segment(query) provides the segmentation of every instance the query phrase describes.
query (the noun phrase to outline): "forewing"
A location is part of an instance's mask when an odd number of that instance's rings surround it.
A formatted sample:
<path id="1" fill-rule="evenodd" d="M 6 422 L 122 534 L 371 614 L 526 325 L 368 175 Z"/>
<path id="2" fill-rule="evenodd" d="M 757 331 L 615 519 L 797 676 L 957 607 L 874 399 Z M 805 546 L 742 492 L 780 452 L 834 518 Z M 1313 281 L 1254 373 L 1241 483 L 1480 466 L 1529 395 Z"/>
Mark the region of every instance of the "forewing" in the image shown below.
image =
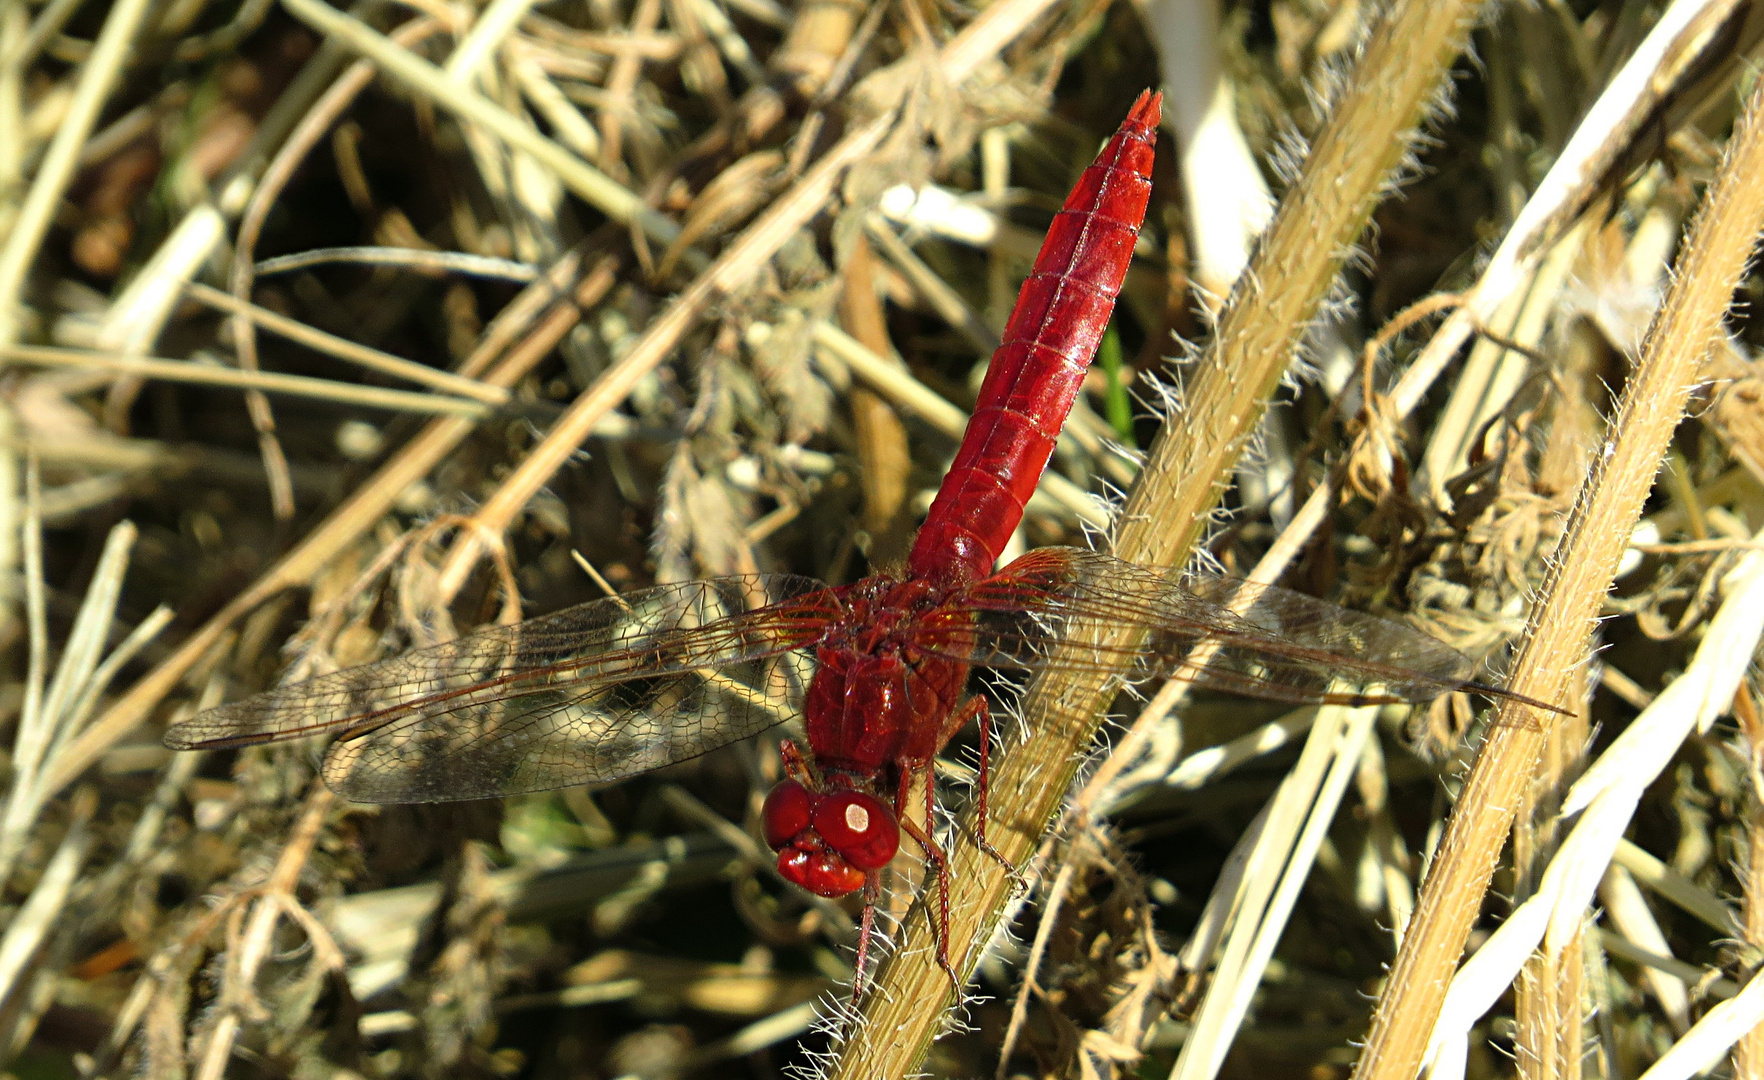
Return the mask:
<path id="1" fill-rule="evenodd" d="M 784 575 L 756 575 L 668 585 L 593 602 L 510 626 L 486 628 L 451 642 L 289 685 L 199 715 L 168 730 L 166 743 L 176 749 L 237 746 L 335 732 L 323 770 L 326 781 L 347 798 L 369 802 L 430 802 L 498 796 L 622 778 L 687 759 L 766 729 L 795 715 L 807 674 L 806 659 L 792 653 L 812 647 L 841 609 L 836 594 L 810 579 Z"/>
<path id="2" fill-rule="evenodd" d="M 1115 670 L 1131 681 L 1167 676 L 1242 695 L 1296 703 L 1348 700 L 1361 695 L 1371 699 L 1426 700 L 1466 683 L 1474 666 L 1467 657 L 1417 630 L 1284 589 L 1222 578 L 1168 577 L 1102 554 L 1055 547 L 1033 552 L 961 593 L 927 622 L 928 651 L 988 666 L 1034 670 Z M 1085 626 L 1140 632 L 1119 634 L 1086 632 Z"/>

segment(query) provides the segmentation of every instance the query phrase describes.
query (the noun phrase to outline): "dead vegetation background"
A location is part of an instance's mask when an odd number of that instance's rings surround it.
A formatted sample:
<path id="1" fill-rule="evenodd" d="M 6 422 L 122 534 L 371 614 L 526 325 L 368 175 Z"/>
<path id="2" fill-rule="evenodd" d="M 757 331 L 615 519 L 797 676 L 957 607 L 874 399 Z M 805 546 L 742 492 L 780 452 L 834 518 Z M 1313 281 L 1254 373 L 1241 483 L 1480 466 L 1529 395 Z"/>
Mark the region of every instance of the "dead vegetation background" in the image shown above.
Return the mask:
<path id="1" fill-rule="evenodd" d="M 653 582 L 766 569 L 847 581 L 899 558 L 949 456 L 986 356 L 1054 206 L 1143 86 L 1170 93 L 1151 214 L 1112 335 L 1024 529 L 1025 544 L 1083 543 L 1137 476 L 1166 415 L 1194 424 L 1213 330 L 1294 283 L 1253 242 L 1284 192 L 1346 181 L 1304 152 L 1378 77 L 1359 52 L 1386 10 L 1357 0 L 956 5 L 755 0 L 177 3 L 0 0 L 0 566 L 6 570 L 0 705 L 13 731 L 0 840 L 0 1047 L 14 1076 L 481 1076 L 900 1075 L 923 1052 L 894 1022 L 869 1021 L 913 1060 L 886 1067 L 813 1024 L 849 979 L 854 907 L 811 901 L 776 881 L 752 823 L 778 765 L 771 737 L 612 788 L 455 805 L 367 808 L 334 801 L 305 746 L 174 757 L 157 743 L 165 723 L 273 683 Z M 979 974 L 958 1020 L 887 973 L 876 1001 L 946 1035 L 922 1062 L 931 1076 L 1346 1076 L 1373 1021 L 1396 1031 L 1415 981 L 1420 1043 L 1398 1053 L 1376 1034 L 1362 1076 L 1426 1051 L 1469 1075 L 1608 1076 L 1764 1073 L 1759 1019 L 1761 712 L 1746 669 L 1759 632 L 1764 425 L 1743 256 L 1759 223 L 1708 198 L 1728 261 L 1705 277 L 1680 240 L 1715 177 L 1752 178 L 1733 128 L 1755 84 L 1751 3 L 1469 3 L 1415 82 L 1431 117 L 1417 155 L 1343 136 L 1347 158 L 1388 152 L 1403 185 L 1372 169 L 1373 230 L 1298 306 L 1306 343 L 1243 459 L 1189 486 L 1231 482 L 1207 549 L 1230 572 L 1279 566 L 1283 583 L 1416 624 L 1482 660 L 1498 682 L 1516 646 L 1576 717 L 1495 720 L 1495 744 L 1534 741 L 1496 805 L 1516 819 L 1495 877 L 1456 900 L 1474 946 L 1504 925 L 1535 928 L 1446 986 L 1463 940 L 1397 960 L 1425 866 L 1460 849 L 1442 836 L 1490 717 L 1469 697 L 1380 714 L 1208 699 L 1117 702 L 1112 740 L 1031 862 L 1006 935 L 958 928 Z M 1560 547 L 1570 506 L 1596 504 L 1596 472 L 1622 452 L 1623 416 L 1655 402 L 1641 523 Z M 1611 567 L 1568 582 L 1569 597 L 1602 612 L 1597 652 L 1523 629 L 1582 551 Z M 1654 320 L 1678 259 L 1678 299 L 1701 288 L 1703 322 Z M 904 914 L 920 871 L 904 858 L 890 909 Z M 1652 364 L 1674 348 L 1705 368 L 1695 379 Z"/>

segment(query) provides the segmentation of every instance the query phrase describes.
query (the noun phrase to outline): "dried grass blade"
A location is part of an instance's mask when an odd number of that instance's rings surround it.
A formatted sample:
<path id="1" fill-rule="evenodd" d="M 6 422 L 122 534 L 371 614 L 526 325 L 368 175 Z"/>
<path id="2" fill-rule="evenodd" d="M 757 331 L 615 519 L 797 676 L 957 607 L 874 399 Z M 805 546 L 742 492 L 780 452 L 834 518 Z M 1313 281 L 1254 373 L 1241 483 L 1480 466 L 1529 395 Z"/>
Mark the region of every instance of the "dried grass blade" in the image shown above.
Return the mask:
<path id="1" fill-rule="evenodd" d="M 0 883 L 7 879 L 50 795 L 42 779 L 72 735 L 82 702 L 101 690 L 94 677 L 101 669 L 100 660 L 113 620 L 137 530 L 127 521 L 112 527 L 48 689 L 39 691 L 47 662 L 46 622 L 42 608 L 40 530 L 33 497 L 26 536 L 28 573 L 39 582 L 32 592 L 31 686 L 16 736 L 12 784 L 0 822 Z M 35 472 L 33 468 L 30 487 L 35 496 Z"/>
<path id="2" fill-rule="evenodd" d="M 44 941 L 61 920 L 67 901 L 90 848 L 93 837 L 88 826 L 98 804 L 97 792 L 90 788 L 81 788 L 72 799 L 68 830 L 25 903 L 13 916 L 0 940 L 0 998 L 7 998 L 26 975 L 31 959 L 38 955 Z"/>
<path id="3" fill-rule="evenodd" d="M 1662 95 L 1670 92 L 1673 82 L 1659 77 L 1666 66 L 1703 34 L 1704 22 L 1722 20 L 1738 6 L 1737 0 L 1681 0 L 1672 5 L 1600 94 L 1523 208 L 1459 309 L 1449 317 L 1393 391 L 1393 407 L 1405 415 L 1414 409 L 1466 339 L 1490 318 L 1513 292 L 1523 287 L 1552 237 L 1588 204 L 1604 174 L 1627 152 L 1637 126 L 1650 122 Z"/>
<path id="4" fill-rule="evenodd" d="M 1737 1042 L 1764 1022 L 1764 980 L 1753 976 L 1736 996 L 1711 1008 L 1697 1023 L 1647 1070 L 1641 1075 L 1640 1080 L 1678 1080 L 1703 1075 L 1709 1066 Z"/>
<path id="5" fill-rule="evenodd" d="M 44 706 L 45 685 L 48 675 L 47 589 L 43 579 L 40 471 L 34 455 L 27 461 L 21 549 L 28 648 L 24 693 L 15 735 L 12 766 L 14 775 L 1 822 L 35 817 L 37 774 L 55 736 Z M 0 848 L 0 883 L 8 879 L 22 841 L 22 834 Z"/>
<path id="6" fill-rule="evenodd" d="M 676 297 L 629 351 L 576 399 L 543 439 L 505 479 L 474 518 L 480 528 L 464 531 L 450 554 L 438 584 L 439 596 L 452 597 L 467 579 L 482 549 L 483 536 L 502 536 L 514 517 L 576 451 L 602 416 L 623 401 L 640 379 L 670 356 L 680 340 L 711 303 L 740 289 L 801 225 L 822 210 L 843 170 L 878 146 L 893 122 L 886 113 L 851 131 L 788 192 L 756 220 L 685 292 Z"/>
<path id="7" fill-rule="evenodd" d="M 378 64 L 385 73 L 434 100 L 436 104 L 485 129 L 510 146 L 528 154 L 555 173 L 567 187 L 615 221 L 636 225 L 652 238 L 665 244 L 677 236 L 678 228 L 668 217 L 648 208 L 639 197 L 522 120 L 370 28 L 358 20 L 318 0 L 284 0 L 290 12 L 331 40 L 338 40 Z"/>
<path id="8" fill-rule="evenodd" d="M 1373 728 L 1378 708 L 1324 707 L 1319 713 L 1300 758 L 1285 778 L 1270 805 L 1268 817 L 1234 901 L 1235 917 L 1211 985 L 1171 1074 L 1172 1080 L 1201 1080 L 1216 1076 L 1242 1023 L 1343 796 Z"/>
<path id="9" fill-rule="evenodd" d="M 1733 9 L 1733 0 L 1680 0 L 1655 26 L 1601 93 L 1524 206 L 1476 282 L 1391 389 L 1388 405 L 1397 418 L 1410 416 L 1469 337 L 1490 318 L 1507 299 L 1526 284 L 1548 250 L 1548 240 L 1587 203 L 1597 181 L 1626 150 L 1628 142 L 1610 137 L 1614 128 L 1630 129 L 1639 118 L 1649 117 L 1669 83 L 1655 79 L 1662 65 L 1688 45 L 1702 19 Z M 1265 571 L 1277 577 L 1322 525 L 1334 494 L 1334 485 L 1319 485 L 1292 519 L 1252 578 L 1260 581 Z M 1361 436 L 1347 458 L 1364 453 L 1368 436 Z"/>
<path id="10" fill-rule="evenodd" d="M 1624 838 L 1618 845 L 1613 857 L 1613 863 L 1627 872 L 1656 895 L 1691 915 L 1719 934 L 1739 938 L 1745 937 L 1742 921 L 1736 912 L 1718 896 L 1702 888 L 1670 868 L 1656 856 Z"/>
<path id="11" fill-rule="evenodd" d="M 80 152 L 115 84 L 120 79 L 127 56 L 152 5 L 149 0 L 120 0 L 109 11 L 91 53 L 80 70 L 74 96 L 27 193 L 0 246 L 0 345 L 18 340 L 18 309 L 26 276 L 49 229 L 60 200 L 76 173 Z"/>
<path id="12" fill-rule="evenodd" d="M 1470 1026 L 1502 996 L 1540 946 L 1546 959 L 1558 961 L 1578 951 L 1578 933 L 1597 889 L 1647 788 L 1672 761 L 1673 751 L 1692 733 L 1726 712 L 1764 631 L 1764 554 L 1752 553 L 1724 579 L 1730 594 L 1710 623 L 1709 631 L 1685 672 L 1667 686 L 1578 780 L 1563 802 L 1561 817 L 1581 816 L 1551 859 L 1533 893 L 1460 970 L 1452 982 L 1430 1041 L 1428 1059 L 1467 1039 Z"/>
<path id="13" fill-rule="evenodd" d="M 341 404 L 419 414 L 453 416 L 481 419 L 495 411 L 483 402 L 437 394 L 402 391 L 310 377 L 198 364 L 165 358 L 133 356 L 76 349 L 23 345 L 0 347 L 0 354 L 15 361 L 47 367 L 91 369 L 180 382 L 249 389 L 317 399 Z"/>
<path id="14" fill-rule="evenodd" d="M 347 362 L 424 385 L 440 391 L 479 401 L 493 408 L 505 405 L 511 397 L 507 390 L 488 386 L 477 379 L 468 378 L 399 357 L 331 334 L 259 306 L 239 301 L 233 295 L 193 281 L 185 287 L 191 296 L 220 310 L 245 316 L 264 329 Z"/>

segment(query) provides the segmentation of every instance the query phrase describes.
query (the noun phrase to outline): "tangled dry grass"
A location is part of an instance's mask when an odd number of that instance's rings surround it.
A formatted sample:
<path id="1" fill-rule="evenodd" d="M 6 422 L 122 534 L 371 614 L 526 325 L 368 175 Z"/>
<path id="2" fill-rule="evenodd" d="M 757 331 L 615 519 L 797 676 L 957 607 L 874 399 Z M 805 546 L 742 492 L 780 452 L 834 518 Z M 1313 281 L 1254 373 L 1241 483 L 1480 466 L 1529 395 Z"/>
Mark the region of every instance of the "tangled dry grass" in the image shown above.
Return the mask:
<path id="1" fill-rule="evenodd" d="M 1013 1076 L 1444 1076 L 1763 1076 L 1764 715 L 1748 666 L 1764 624 L 1764 402 L 1748 255 L 1764 216 L 1756 57 L 1764 16 L 1740 0 L 1348 1 L 925 4 L 806 0 L 177 3 L 0 0 L 0 711 L 13 731 L 0 840 L 0 1049 L 16 1077 Z M 1096 542 L 1147 564 L 1212 563 L 1416 624 L 1567 718 L 1454 694 L 1424 709 L 1286 709 L 1157 687 L 1114 701 L 1104 685 L 1035 685 L 992 781 L 992 838 L 1022 872 L 1015 879 L 951 829 L 957 902 L 950 951 L 974 980 L 959 1009 L 934 961 L 913 858 L 897 860 L 885 915 L 895 947 L 859 1013 L 845 1011 L 856 910 L 781 885 L 752 825 L 778 762 L 773 735 L 614 787 L 420 807 L 343 804 L 318 782 L 310 746 L 173 755 L 158 744 L 166 724 L 263 687 L 649 583 L 775 569 L 841 582 L 898 562 L 959 435 L 973 386 L 1053 207 L 1143 86 L 1170 95 L 1150 216 L 1112 333 L 1021 533 L 1027 545 Z M 966 805 L 960 751 L 951 752 L 949 804 Z"/>

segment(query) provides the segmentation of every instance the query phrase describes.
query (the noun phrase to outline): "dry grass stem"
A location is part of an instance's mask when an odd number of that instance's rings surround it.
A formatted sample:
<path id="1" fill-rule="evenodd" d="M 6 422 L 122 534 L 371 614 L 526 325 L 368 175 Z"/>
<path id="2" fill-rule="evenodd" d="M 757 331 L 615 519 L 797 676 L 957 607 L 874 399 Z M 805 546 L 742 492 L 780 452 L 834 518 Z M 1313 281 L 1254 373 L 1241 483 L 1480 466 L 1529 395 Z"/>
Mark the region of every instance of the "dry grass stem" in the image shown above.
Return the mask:
<path id="1" fill-rule="evenodd" d="M 1689 665 L 1575 783 L 1562 803 L 1561 818 L 1579 817 L 1552 857 L 1535 889 L 1467 963 L 1452 982 L 1428 1050 L 1430 1064 L 1446 1053 L 1462 1059 L 1469 1028 L 1518 976 L 1522 965 L 1539 957 L 1558 966 L 1575 961 L 1580 951 L 1579 935 L 1594 895 L 1643 795 L 1670 757 L 1665 752 L 1726 713 L 1764 632 L 1764 556 L 1752 554 L 1725 577 L 1726 600 L 1711 622 L 1709 635 Z M 1665 942 L 1656 932 L 1637 944 L 1665 952 Z M 1558 985 L 1559 975 L 1543 986 Z"/>
<path id="2" fill-rule="evenodd" d="M 1461 306 L 1437 331 L 1392 394 L 1394 407 L 1406 414 L 1432 384 L 1460 347 L 1523 287 L 1550 242 L 1595 196 L 1597 184 L 1630 147 L 1630 134 L 1656 112 L 1662 95 L 1672 89 L 1686 68 L 1695 70 L 1701 49 L 1714 29 L 1730 19 L 1739 6 L 1729 0 L 1673 4 L 1607 85 L 1519 213 Z"/>
<path id="3" fill-rule="evenodd" d="M 369 369 L 418 383 L 462 397 L 472 398 L 492 407 L 504 406 L 511 398 L 507 389 L 490 387 L 477 380 L 458 376 L 360 345 L 250 304 L 241 302 L 231 295 L 198 283 L 187 285 L 189 295 L 220 310 L 242 315 L 257 325 L 297 342 Z"/>
<path id="4" fill-rule="evenodd" d="M 0 344 L 16 342 L 20 335 L 18 299 L 28 272 L 49 227 L 56 207 L 77 166 L 80 151 L 122 70 L 123 62 L 151 6 L 146 0 L 123 0 L 108 10 L 104 27 L 81 70 L 79 82 L 26 195 L 11 218 L 4 243 L 0 243 Z"/>
<path id="5" fill-rule="evenodd" d="M 249 371 L 153 357 L 23 345 L 5 347 L 0 354 L 17 363 L 103 372 L 235 388 L 244 388 L 314 398 L 360 407 L 483 419 L 494 410 L 481 401 L 423 393 L 392 390 L 270 372 Z M 349 358 L 361 359 L 358 353 Z"/>
<path id="6" fill-rule="evenodd" d="M 1179 142 L 1180 168 L 1185 198 L 1192 209 L 1195 283 L 1216 304 L 1228 294 L 1249 262 L 1252 247 L 1273 216 L 1276 201 L 1239 123 L 1236 89 L 1220 55 L 1219 12 L 1215 5 L 1148 0 L 1144 5 L 1148 32 L 1159 44 L 1161 82 L 1169 96 L 1168 115 Z M 1343 6 L 1338 17 L 1354 18 L 1352 9 Z"/>
<path id="7" fill-rule="evenodd" d="M 327 264 L 345 262 L 366 265 L 404 267 L 435 274 L 454 273 L 524 283 L 531 282 L 540 276 L 538 270 L 528 264 L 472 254 L 389 247 L 348 247 L 344 248 L 322 248 L 283 257 L 261 260 L 253 269 L 259 278 Z"/>
<path id="8" fill-rule="evenodd" d="M 1214 968 L 1214 982 L 1193 1021 L 1193 1028 L 1171 1073 L 1173 1080 L 1216 1076 L 1236 1036 L 1309 873 L 1370 734 L 1377 709 L 1346 710 L 1325 706 L 1298 760 L 1269 806 L 1265 824 L 1247 858 L 1242 884 L 1233 894 L 1234 917 Z"/>
<path id="9" fill-rule="evenodd" d="M 851 130 L 753 223 L 651 325 L 639 342 L 589 391 L 580 397 L 477 514 L 484 533 L 497 536 L 580 444 L 599 417 L 623 401 L 637 381 L 670 355 L 682 336 L 711 303 L 738 290 L 814 214 L 822 208 L 846 169 L 875 149 L 890 130 L 891 117 L 884 113 Z M 1015 32 L 1042 10 L 1046 0 L 1009 0 L 993 6 L 941 51 L 936 66 L 945 78 L 959 82 L 987 54 L 974 43 Z M 443 596 L 452 596 L 461 588 L 480 551 L 478 531 L 466 534 L 455 548 L 440 583 Z"/>
<path id="10" fill-rule="evenodd" d="M 419 482 L 470 433 L 471 425 L 461 419 L 437 420 L 411 441 L 298 545 L 233 600 L 111 706 L 70 748 L 64 767 L 51 774 L 50 789 L 58 791 L 137 724 L 239 619 L 282 591 L 309 580 L 312 574 L 365 532 L 412 485 Z M 461 365 L 461 373 L 480 372 L 500 354 L 504 358 L 481 377 L 486 386 L 514 386 L 575 324 L 580 315 L 575 305 L 555 303 L 556 293 L 580 267 L 575 257 L 565 257 L 554 269 L 557 279 L 549 276 L 527 291 L 528 303 L 512 303 L 502 322 L 506 337 L 494 326 L 487 330 L 479 359 Z M 577 283 L 574 300 L 586 306 L 611 287 L 611 268 L 603 263 Z M 532 326 L 543 304 L 555 304 L 551 317 L 535 330 Z M 513 337 L 533 329 L 522 348 L 513 347 Z"/>
<path id="11" fill-rule="evenodd" d="M 1603 447 L 1581 492 L 1533 614 L 1510 680 L 1512 690 L 1546 700 L 1573 700 L 1584 693 L 1577 687 L 1599 607 L 1701 366 L 1715 340 L 1764 219 L 1764 191 L 1751 181 L 1764 166 L 1764 126 L 1757 122 L 1764 96 L 1754 96 L 1688 237 L 1671 286 L 1645 341 L 1638 371 L 1632 376 Z M 1503 703 L 1500 720 L 1480 752 L 1426 881 L 1414 920 L 1395 963 L 1357 1074 L 1363 1080 L 1412 1076 L 1420 1064 L 1450 970 L 1455 966 L 1545 734 L 1520 706 Z"/>

